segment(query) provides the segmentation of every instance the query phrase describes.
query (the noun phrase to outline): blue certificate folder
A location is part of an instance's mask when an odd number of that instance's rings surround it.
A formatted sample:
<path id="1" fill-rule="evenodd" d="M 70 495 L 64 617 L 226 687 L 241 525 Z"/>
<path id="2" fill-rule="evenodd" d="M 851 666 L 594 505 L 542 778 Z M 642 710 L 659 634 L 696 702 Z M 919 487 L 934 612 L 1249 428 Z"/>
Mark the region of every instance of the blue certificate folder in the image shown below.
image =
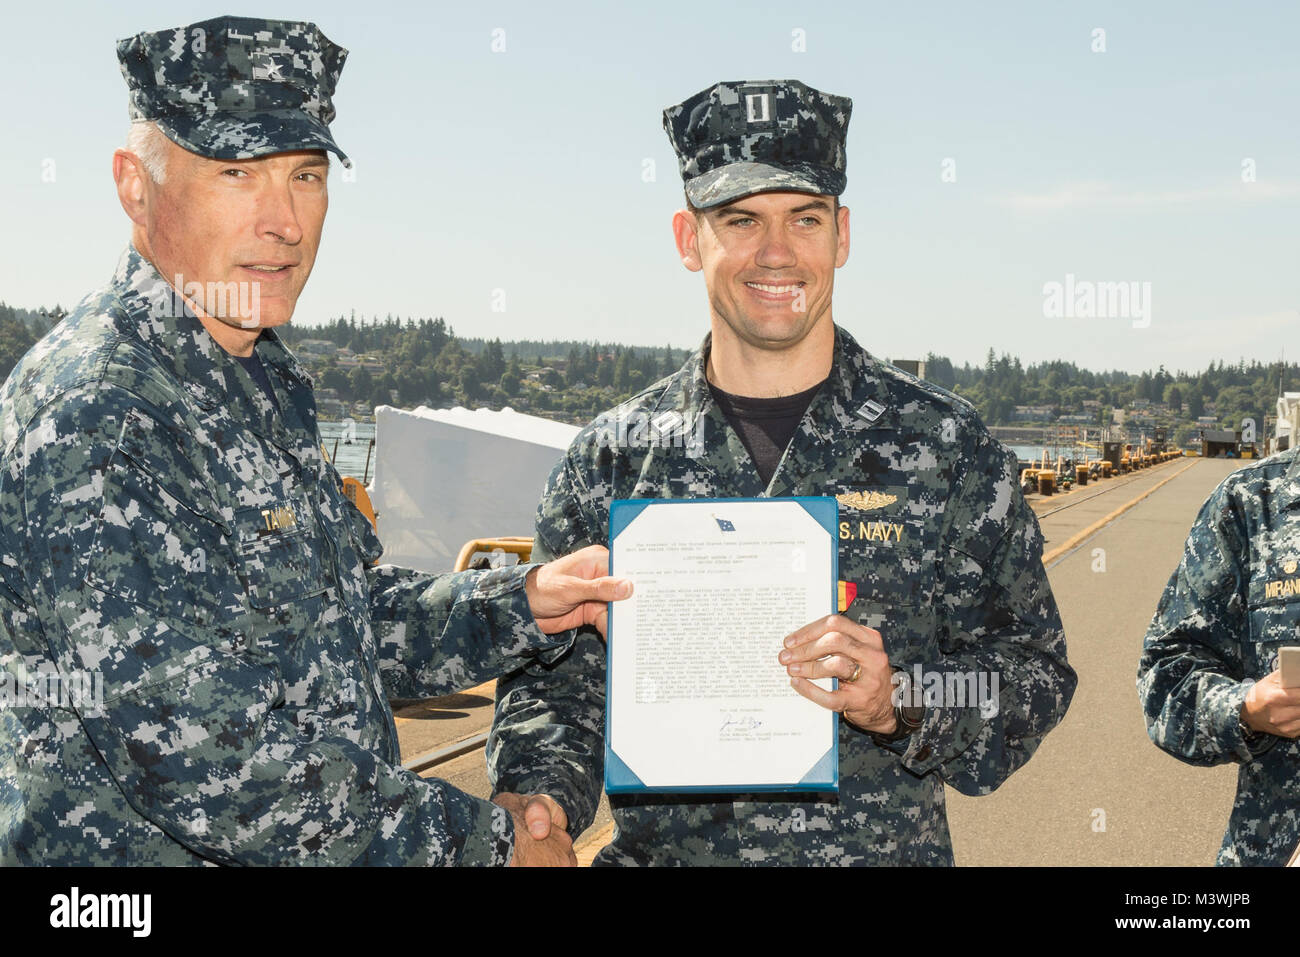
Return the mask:
<path id="1" fill-rule="evenodd" d="M 838 792 L 838 713 L 825 710 L 826 750 L 801 776 L 788 781 L 717 785 L 647 786 L 637 772 L 637 768 L 620 758 L 619 743 L 613 736 L 614 685 L 612 679 L 613 657 L 619 602 L 610 603 L 607 624 L 607 688 L 605 754 L 605 789 L 610 794 L 633 793 L 740 793 L 763 792 Z M 831 574 L 827 583 L 827 602 L 824 614 L 834 614 L 838 608 L 838 502 L 832 497 L 778 497 L 773 498 L 685 499 L 642 499 L 613 501 L 610 508 L 609 546 L 610 550 L 610 575 L 618 575 L 614 560 L 615 541 L 639 515 L 655 506 L 706 503 L 718 506 L 709 511 L 721 534 L 734 530 L 726 515 L 726 506 L 741 503 L 798 503 L 826 532 L 825 548 L 829 549 Z M 780 647 L 774 643 L 773 660 Z M 813 708 L 820 707 L 809 700 L 806 705 Z"/>

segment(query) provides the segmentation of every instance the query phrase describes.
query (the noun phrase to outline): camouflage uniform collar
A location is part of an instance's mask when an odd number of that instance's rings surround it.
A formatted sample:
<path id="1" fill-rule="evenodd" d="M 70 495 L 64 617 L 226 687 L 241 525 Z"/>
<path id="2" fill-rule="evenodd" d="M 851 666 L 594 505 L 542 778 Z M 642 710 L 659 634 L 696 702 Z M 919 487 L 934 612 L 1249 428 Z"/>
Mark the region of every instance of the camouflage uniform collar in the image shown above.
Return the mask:
<path id="1" fill-rule="evenodd" d="M 882 363 L 860 346 L 846 330 L 836 325 L 836 352 L 832 375 L 837 378 L 837 387 L 830 391 L 832 410 L 838 429 L 849 432 L 880 428 L 895 428 L 898 424 L 899 410 L 882 371 Z M 823 437 L 829 439 L 832 433 L 828 431 Z"/>
<path id="2" fill-rule="evenodd" d="M 218 345 L 191 310 L 184 299 L 132 245 L 128 245 L 119 261 L 114 279 L 114 288 L 132 322 L 129 329 L 176 372 L 190 394 L 205 408 L 220 403 L 227 369 L 235 364 L 233 359 Z M 255 348 L 256 353 L 268 367 L 309 387 L 313 384 L 310 375 L 272 329 L 264 331 Z"/>
<path id="3" fill-rule="evenodd" d="M 888 428 L 896 425 L 898 415 L 878 360 L 860 346 L 847 331 L 836 325 L 831 387 L 813 402 L 818 414 L 806 420 L 818 433 L 818 438 L 830 442 L 837 433 L 861 431 L 870 428 Z M 666 432 L 680 426 L 689 437 L 697 435 L 700 418 L 709 414 L 714 406 L 706 372 L 711 343 L 711 332 L 670 381 L 651 415 L 651 423 L 655 428 Z M 830 418 L 825 417 L 823 402 L 829 402 Z"/>
<path id="4" fill-rule="evenodd" d="M 1283 478 L 1275 493 L 1281 508 L 1288 509 L 1297 507 L 1300 503 L 1300 452 L 1294 452 L 1291 461 L 1284 473 Z"/>
<path id="5" fill-rule="evenodd" d="M 310 374 L 285 344 L 275 329 L 268 328 L 263 331 L 255 350 L 265 364 L 296 380 L 308 388 L 314 388 L 314 381 Z"/>

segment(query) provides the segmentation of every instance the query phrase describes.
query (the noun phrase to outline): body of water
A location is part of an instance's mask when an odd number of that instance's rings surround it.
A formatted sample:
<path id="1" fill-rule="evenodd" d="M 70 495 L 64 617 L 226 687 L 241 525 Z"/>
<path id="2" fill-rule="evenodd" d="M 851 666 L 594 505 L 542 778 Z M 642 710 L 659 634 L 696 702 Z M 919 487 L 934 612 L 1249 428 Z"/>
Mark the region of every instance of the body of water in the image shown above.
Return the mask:
<path id="1" fill-rule="evenodd" d="M 363 484 L 369 484 L 374 472 L 374 451 L 370 450 L 369 463 L 367 475 L 367 455 L 371 440 L 375 438 L 376 428 L 375 423 L 320 422 L 319 427 L 325 452 L 331 456 L 340 475 L 356 477 L 363 480 Z"/>

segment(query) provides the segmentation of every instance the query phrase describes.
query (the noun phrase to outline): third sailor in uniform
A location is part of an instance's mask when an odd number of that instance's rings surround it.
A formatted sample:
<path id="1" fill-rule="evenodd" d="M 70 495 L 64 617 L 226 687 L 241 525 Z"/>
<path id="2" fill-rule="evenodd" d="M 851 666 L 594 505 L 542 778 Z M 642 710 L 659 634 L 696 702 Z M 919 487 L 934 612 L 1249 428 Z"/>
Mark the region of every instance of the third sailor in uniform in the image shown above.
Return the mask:
<path id="1" fill-rule="evenodd" d="M 612 499 L 832 495 L 840 501 L 839 552 L 841 613 L 811 623 L 772 648 L 773 667 L 785 666 L 798 693 L 840 713 L 839 796 L 784 794 L 611 796 L 617 836 L 597 857 L 597 864 L 951 864 L 952 851 L 944 804 L 944 783 L 970 795 L 988 794 L 1025 763 L 1065 712 L 1075 688 L 1059 616 L 1041 561 L 1040 528 L 1018 489 L 1016 458 L 990 436 L 968 403 L 870 356 L 831 316 L 833 278 L 849 255 L 849 211 L 837 200 L 845 187 L 845 140 L 852 102 L 793 81 L 718 84 L 665 111 L 664 124 L 679 159 L 689 206 L 672 219 L 678 252 L 685 268 L 704 274 L 711 332 L 679 371 L 596 419 L 578 435 L 551 476 L 538 509 L 535 554 L 551 557 L 606 540 Z M 500 682 L 488 763 L 499 791 L 549 793 L 579 831 L 591 824 L 602 789 L 606 651 L 596 634 L 579 630 L 573 649 L 554 661 L 534 661 Z M 992 701 L 958 703 L 894 695 L 899 673 L 913 674 L 981 675 L 998 692 Z M 683 440 L 632 441 L 629 420 Z M 809 679 L 839 677 L 839 691 L 823 691 Z"/>
<path id="2" fill-rule="evenodd" d="M 1190 765 L 1211 766 L 1232 763 L 1238 765 L 1236 796 L 1217 859 L 1219 865 L 1284 865 L 1300 843 L 1300 816 L 1297 812 L 1300 770 L 1300 687 L 1283 687 L 1279 665 L 1280 649 L 1300 645 L 1300 451 L 1293 449 L 1238 470 L 1223 481 L 1204 504 L 1187 537 L 1183 557 L 1168 582 L 1146 636 L 1138 673 L 1138 686 L 1149 735 L 1158 747 Z"/>

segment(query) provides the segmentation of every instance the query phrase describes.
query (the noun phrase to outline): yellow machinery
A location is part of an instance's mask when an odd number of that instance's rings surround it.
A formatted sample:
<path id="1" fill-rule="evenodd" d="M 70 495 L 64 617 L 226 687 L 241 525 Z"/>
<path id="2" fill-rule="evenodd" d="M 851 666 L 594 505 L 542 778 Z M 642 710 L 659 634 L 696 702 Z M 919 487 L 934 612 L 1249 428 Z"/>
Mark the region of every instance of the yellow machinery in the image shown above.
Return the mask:
<path id="1" fill-rule="evenodd" d="M 344 494 L 371 523 L 372 528 L 376 527 L 376 514 L 368 494 L 360 481 L 350 475 L 342 478 Z"/>
<path id="2" fill-rule="evenodd" d="M 519 556 L 518 561 L 522 563 L 529 561 L 534 540 L 530 537 L 503 537 L 497 538 L 475 539 L 468 542 L 461 549 L 453 570 L 458 572 L 468 569 L 475 554 L 511 553 Z"/>

